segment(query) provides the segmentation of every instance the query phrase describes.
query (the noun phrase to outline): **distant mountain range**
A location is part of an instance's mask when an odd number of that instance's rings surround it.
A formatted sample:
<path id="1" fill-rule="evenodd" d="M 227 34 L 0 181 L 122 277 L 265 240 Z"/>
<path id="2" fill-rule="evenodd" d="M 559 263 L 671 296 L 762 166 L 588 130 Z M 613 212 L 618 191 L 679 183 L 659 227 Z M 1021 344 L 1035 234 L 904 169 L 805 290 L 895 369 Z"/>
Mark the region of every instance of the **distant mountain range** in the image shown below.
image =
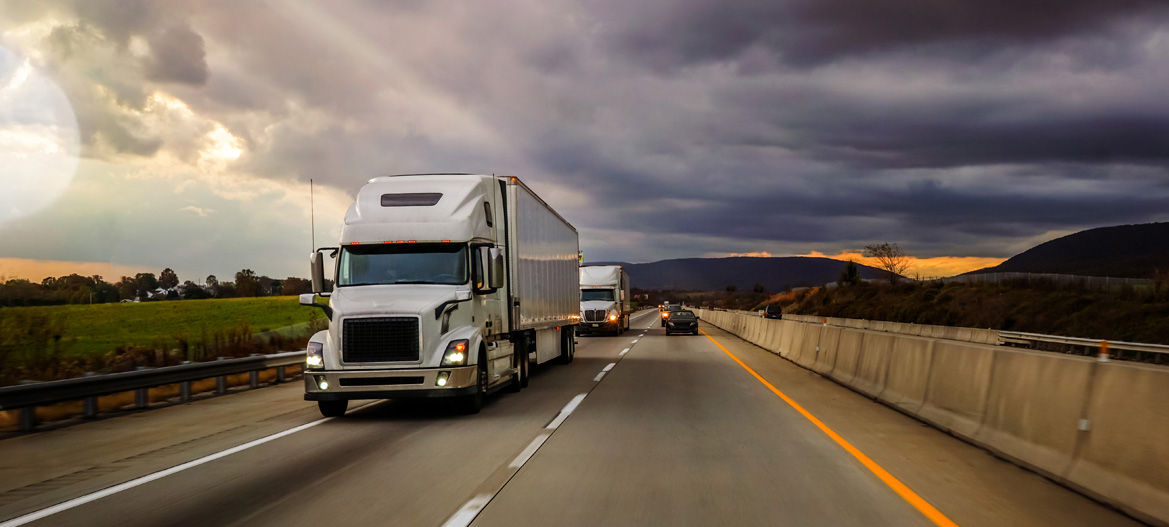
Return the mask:
<path id="1" fill-rule="evenodd" d="M 1150 223 L 1097 228 L 1083 231 L 1046 242 L 1013 257 L 996 266 L 966 273 L 973 274 L 1004 272 L 1050 273 L 1075 275 L 1138 278 L 1151 278 L 1156 269 L 1169 273 L 1169 223 Z"/>
<path id="2" fill-rule="evenodd" d="M 726 258 L 693 258 L 666 260 L 649 263 L 633 264 L 618 262 L 597 262 L 584 265 L 622 265 L 630 275 L 633 288 L 663 290 L 669 289 L 703 291 L 723 290 L 729 285 L 734 285 L 738 291 L 749 291 L 757 284 L 762 284 L 767 291 L 778 292 L 790 287 L 817 286 L 836 281 L 847 262 L 827 258 L 809 257 L 730 257 Z M 861 279 L 880 278 L 887 276 L 887 272 L 871 267 L 857 264 Z"/>

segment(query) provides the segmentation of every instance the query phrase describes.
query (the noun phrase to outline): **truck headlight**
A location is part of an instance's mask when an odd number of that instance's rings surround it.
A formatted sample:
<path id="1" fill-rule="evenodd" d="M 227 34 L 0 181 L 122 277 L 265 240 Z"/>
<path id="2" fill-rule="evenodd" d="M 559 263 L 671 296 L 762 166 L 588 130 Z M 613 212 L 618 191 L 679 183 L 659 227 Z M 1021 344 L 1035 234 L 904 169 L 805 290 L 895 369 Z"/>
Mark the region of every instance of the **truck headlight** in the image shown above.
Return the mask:
<path id="1" fill-rule="evenodd" d="M 452 340 L 448 345 L 441 364 L 443 366 L 461 366 L 467 364 L 467 350 L 469 342 L 467 339 Z"/>
<path id="2" fill-rule="evenodd" d="M 610 314 L 608 318 L 610 322 L 618 320 L 617 319 L 617 315 L 615 314 Z"/>
<path id="3" fill-rule="evenodd" d="M 317 342 L 309 342 L 306 349 L 306 369 L 323 369 L 323 343 Z"/>

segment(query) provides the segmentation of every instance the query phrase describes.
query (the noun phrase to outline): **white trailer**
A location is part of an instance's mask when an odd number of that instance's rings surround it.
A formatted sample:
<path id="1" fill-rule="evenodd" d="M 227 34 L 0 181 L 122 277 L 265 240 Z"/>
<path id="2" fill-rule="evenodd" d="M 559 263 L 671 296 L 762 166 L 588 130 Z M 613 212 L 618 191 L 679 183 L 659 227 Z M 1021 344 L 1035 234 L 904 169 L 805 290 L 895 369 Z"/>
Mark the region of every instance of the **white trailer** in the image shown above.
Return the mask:
<path id="1" fill-rule="evenodd" d="M 584 334 L 604 332 L 618 335 L 629 329 L 629 318 L 632 313 L 631 304 L 630 277 L 620 265 L 595 265 L 580 267 L 580 304 L 581 322 L 577 333 Z"/>
<path id="2" fill-rule="evenodd" d="M 555 359 L 571 363 L 574 353 L 573 329 L 578 322 L 578 232 L 517 178 L 485 175 L 431 174 L 372 178 L 361 190 L 345 217 L 340 246 L 318 249 L 310 258 L 314 293 L 301 295 L 300 303 L 322 308 L 330 320 L 330 329 L 316 333 L 308 344 L 304 399 L 317 401 L 322 415 L 343 416 L 349 400 L 419 397 L 458 397 L 466 412 L 478 412 L 485 394 L 504 388 L 516 392 L 527 385 L 530 357 L 540 364 Z M 324 292 L 324 254 L 335 257 L 335 289 Z M 320 297 L 328 298 L 328 306 L 317 302 Z"/>

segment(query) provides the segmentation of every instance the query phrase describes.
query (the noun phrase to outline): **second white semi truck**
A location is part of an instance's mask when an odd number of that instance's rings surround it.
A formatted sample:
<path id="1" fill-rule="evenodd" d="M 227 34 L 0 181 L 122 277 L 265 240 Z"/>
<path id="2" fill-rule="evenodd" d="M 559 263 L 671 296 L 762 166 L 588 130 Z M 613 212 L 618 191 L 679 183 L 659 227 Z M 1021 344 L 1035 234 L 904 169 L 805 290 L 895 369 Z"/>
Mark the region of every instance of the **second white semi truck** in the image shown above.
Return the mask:
<path id="1" fill-rule="evenodd" d="M 581 322 L 578 330 L 579 334 L 599 333 L 603 332 L 618 335 L 629 328 L 629 318 L 632 312 L 631 305 L 630 279 L 628 273 L 620 265 L 595 265 L 580 267 L 580 304 Z"/>
<path id="2" fill-rule="evenodd" d="M 343 416 L 349 400 L 421 397 L 457 397 L 466 413 L 478 413 L 486 393 L 505 388 L 516 392 L 528 384 L 529 358 L 541 363 L 554 360 L 571 363 L 574 353 L 574 330 L 579 318 L 578 234 L 576 230 L 516 177 L 457 174 L 382 176 L 367 182 L 346 214 L 339 247 L 318 249 L 310 258 L 314 293 L 300 296 L 300 303 L 322 308 L 330 321 L 330 329 L 316 333 L 307 346 L 304 399 L 316 401 L 323 416 Z M 335 257 L 335 286 L 331 292 L 324 292 L 324 252 Z M 318 297 L 328 297 L 328 306 L 318 303 Z"/>

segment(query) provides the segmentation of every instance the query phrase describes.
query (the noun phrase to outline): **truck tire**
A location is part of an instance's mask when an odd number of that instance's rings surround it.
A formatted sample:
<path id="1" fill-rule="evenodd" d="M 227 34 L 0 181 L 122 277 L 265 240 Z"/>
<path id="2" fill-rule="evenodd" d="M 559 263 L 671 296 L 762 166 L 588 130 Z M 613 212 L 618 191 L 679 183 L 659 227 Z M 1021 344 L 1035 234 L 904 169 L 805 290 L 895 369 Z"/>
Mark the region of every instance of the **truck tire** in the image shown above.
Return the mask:
<path id="1" fill-rule="evenodd" d="M 478 414 L 481 410 L 488 382 L 488 376 L 485 352 L 480 351 L 477 367 L 477 379 L 476 392 L 471 395 L 465 396 L 459 401 L 460 411 L 465 414 Z"/>
<path id="2" fill-rule="evenodd" d="M 525 338 L 518 343 L 516 352 L 520 360 L 520 366 L 522 373 L 520 385 L 522 389 L 529 386 L 530 378 L 530 349 L 527 339 Z"/>
<path id="3" fill-rule="evenodd" d="M 507 387 L 506 391 L 510 393 L 518 393 L 526 384 L 524 381 L 524 365 L 527 361 L 527 356 L 521 356 L 519 349 L 513 349 L 513 367 L 515 370 L 512 380 Z"/>
<path id="4" fill-rule="evenodd" d="M 574 344 L 575 340 L 571 337 L 567 331 L 564 331 L 561 338 L 559 364 L 570 364 L 573 360 L 575 351 L 574 348 Z"/>
<path id="5" fill-rule="evenodd" d="M 344 400 L 338 401 L 318 401 L 318 407 L 321 414 L 326 417 L 339 417 L 344 415 L 347 409 L 347 405 L 348 401 Z"/>

